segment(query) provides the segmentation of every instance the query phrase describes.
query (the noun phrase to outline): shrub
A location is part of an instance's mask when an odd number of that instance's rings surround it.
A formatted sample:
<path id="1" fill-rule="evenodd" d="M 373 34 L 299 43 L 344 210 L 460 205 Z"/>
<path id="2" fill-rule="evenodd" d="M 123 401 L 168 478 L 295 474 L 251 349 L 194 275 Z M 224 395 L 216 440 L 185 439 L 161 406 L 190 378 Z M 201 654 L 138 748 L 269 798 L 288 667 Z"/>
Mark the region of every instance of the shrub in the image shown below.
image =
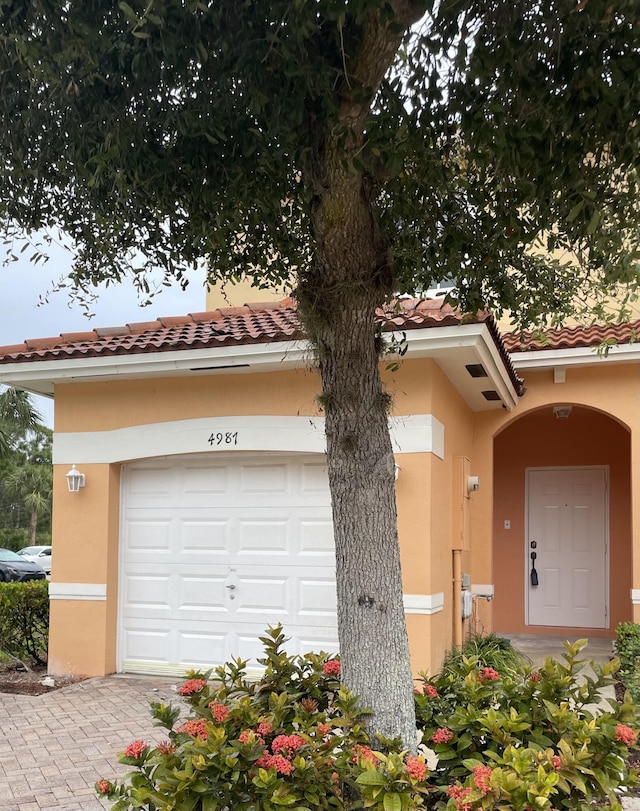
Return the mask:
<path id="1" fill-rule="evenodd" d="M 640 702 L 640 625 L 632 622 L 625 622 L 618 625 L 616 633 L 615 649 L 621 664 L 620 677 L 635 702 Z"/>
<path id="2" fill-rule="evenodd" d="M 421 806 L 458 811 L 493 808 L 536 811 L 567 808 L 586 809 L 593 800 L 608 800 L 619 809 L 617 790 L 634 782 L 625 762 L 628 747 L 635 744 L 636 707 L 629 701 L 596 715 L 589 708 L 617 667 L 609 664 L 578 685 L 580 643 L 567 648 L 566 665 L 549 660 L 538 672 L 526 665 L 514 676 L 503 676 L 474 657 L 464 657 L 458 669 L 424 681 L 415 696 L 422 743 L 417 754 L 405 752 L 396 742 L 370 740 L 356 698 L 339 683 L 339 660 L 316 654 L 288 657 L 282 650 L 284 639 L 280 625 L 265 635 L 264 675 L 257 683 L 246 680 L 246 662 L 237 659 L 211 673 L 190 672 L 179 690 L 187 706 L 187 715 L 180 718 L 180 709 L 166 704 L 152 704 L 154 719 L 167 730 L 167 740 L 153 747 L 140 740 L 131 742 L 119 759 L 134 769 L 123 782 L 98 781 L 97 793 L 114 801 L 113 811 L 133 809 L 188 811 L 254 811 L 371 809 L 375 811 L 413 811 Z M 430 773 L 425 761 L 434 749 L 440 758 Z"/>
<path id="3" fill-rule="evenodd" d="M 640 659 L 640 624 L 632 622 L 623 622 L 618 625 L 616 629 L 615 651 L 620 661 L 620 665 L 621 673 L 634 671 Z"/>
<path id="4" fill-rule="evenodd" d="M 585 662 L 577 657 L 587 644 L 582 639 L 574 644 L 565 643 L 564 662 L 548 658 L 542 667 L 523 666 L 519 671 L 503 674 L 474 657 L 464 657 L 459 669 L 425 681 L 415 700 L 423 742 L 434 749 L 440 759 L 431 779 L 438 787 L 440 801 L 450 809 L 501 807 L 519 809 L 589 809 L 593 803 L 606 801 L 619 808 L 619 795 L 636 782 L 635 772 L 627 767 L 628 747 L 635 745 L 638 709 L 628 697 L 622 705 L 611 699 L 607 709 L 602 698 L 603 687 L 613 684 L 618 660 L 602 665 L 592 662 L 590 671 L 584 670 Z"/>
<path id="5" fill-rule="evenodd" d="M 502 673 L 518 672 L 525 664 L 530 663 L 528 657 L 512 646 L 510 640 L 498 636 L 492 633 L 488 634 L 473 633 L 460 647 L 453 647 L 445 656 L 442 667 L 442 673 L 459 672 L 465 658 L 476 657 L 479 663 L 485 666 L 491 667 Z"/>
<path id="6" fill-rule="evenodd" d="M 48 642 L 49 614 L 48 583 L 43 580 L 37 581 L 0 583 L 0 651 L 23 660 L 42 664 L 46 663 Z"/>
<path id="7" fill-rule="evenodd" d="M 339 682 L 339 661 L 321 653 L 290 657 L 281 649 L 285 639 L 280 626 L 270 629 L 262 640 L 265 647 L 264 674 L 257 682 L 247 681 L 245 661 L 235 660 L 210 673 L 190 672 L 179 690 L 188 708 L 188 715 L 179 719 L 180 711 L 171 705 L 152 704 L 155 720 L 167 730 L 168 740 L 152 748 L 139 740 L 129 745 L 119 761 L 135 768 L 135 773 L 118 785 L 105 780 L 96 783 L 98 793 L 115 801 L 114 811 L 137 808 L 210 811 L 235 810 L 281 811 L 287 807 L 294 809 L 341 809 L 356 802 L 387 811 L 409 811 L 421 804 L 426 768 L 423 758 L 407 755 L 400 750 L 374 753 L 355 698 Z"/>

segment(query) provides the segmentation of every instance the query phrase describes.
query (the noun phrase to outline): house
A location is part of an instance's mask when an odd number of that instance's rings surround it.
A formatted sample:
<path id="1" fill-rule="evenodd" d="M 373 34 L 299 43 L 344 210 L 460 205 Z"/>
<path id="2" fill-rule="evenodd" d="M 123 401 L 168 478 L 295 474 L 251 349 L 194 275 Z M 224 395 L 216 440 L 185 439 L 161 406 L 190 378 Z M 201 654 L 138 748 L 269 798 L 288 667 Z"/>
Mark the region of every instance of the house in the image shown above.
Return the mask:
<path id="1" fill-rule="evenodd" d="M 0 382 L 55 397 L 53 541 L 56 549 L 51 584 L 50 672 L 94 675 L 116 672 L 169 673 L 259 654 L 258 637 L 268 624 L 283 623 L 293 652 L 337 649 L 331 509 L 324 462 L 323 418 L 316 399 L 320 388 L 291 298 L 36 340 L 0 348 Z M 445 650 L 472 628 L 508 633 L 613 637 L 618 622 L 640 618 L 640 509 L 640 477 L 631 475 L 640 465 L 640 346 L 633 342 L 640 323 L 550 330 L 541 344 L 531 336 L 501 335 L 492 316 L 484 312 L 468 320 L 440 300 L 402 300 L 400 309 L 378 314 L 384 330 L 406 333 L 407 351 L 397 369 L 381 368 L 394 401 L 390 424 L 398 472 L 396 487 L 406 613 L 414 671 L 437 669 Z M 82 488 L 69 492 L 69 474 L 83 474 Z M 614 344 L 607 353 L 596 351 L 603 343 Z"/>

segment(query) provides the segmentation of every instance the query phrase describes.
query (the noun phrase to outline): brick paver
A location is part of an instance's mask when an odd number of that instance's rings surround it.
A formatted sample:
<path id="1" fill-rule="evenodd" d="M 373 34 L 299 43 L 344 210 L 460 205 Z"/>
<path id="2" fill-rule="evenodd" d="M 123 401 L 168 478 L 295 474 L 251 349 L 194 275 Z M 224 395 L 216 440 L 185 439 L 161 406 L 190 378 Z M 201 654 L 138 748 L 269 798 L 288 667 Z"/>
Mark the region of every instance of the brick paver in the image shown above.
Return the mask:
<path id="1" fill-rule="evenodd" d="M 150 701 L 176 701 L 176 694 L 171 690 L 172 680 L 158 678 L 114 676 L 87 680 L 40 696 L 0 695 L 0 811 L 102 811 L 111 805 L 96 796 L 93 785 L 100 778 L 112 779 L 130 770 L 117 763 L 117 756 L 132 740 L 141 739 L 156 743 L 166 737 L 161 728 L 154 727 L 149 708 Z"/>

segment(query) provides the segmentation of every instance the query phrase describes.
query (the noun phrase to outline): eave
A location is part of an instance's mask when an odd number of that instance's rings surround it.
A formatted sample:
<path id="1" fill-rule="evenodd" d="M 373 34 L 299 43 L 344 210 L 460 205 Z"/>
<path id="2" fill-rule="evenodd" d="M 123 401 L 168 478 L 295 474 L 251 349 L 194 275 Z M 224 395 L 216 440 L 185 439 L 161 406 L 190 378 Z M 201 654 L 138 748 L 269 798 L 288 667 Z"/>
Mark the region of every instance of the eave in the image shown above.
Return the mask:
<path id="1" fill-rule="evenodd" d="M 0 367 L 0 383 L 17 387 L 36 394 L 53 397 L 56 385 L 74 382 L 97 382 L 206 375 L 260 373 L 306 367 L 314 354 L 310 345 L 305 339 L 230 346 L 215 346 L 198 349 L 184 349 L 173 351 L 130 353 L 104 357 L 58 358 L 47 360 L 18 361 Z M 518 403 L 518 394 L 486 322 L 394 332 L 398 340 L 406 338 L 408 347 L 405 358 L 433 358 L 473 412 L 505 407 L 510 410 Z M 481 366 L 487 376 L 474 378 L 470 376 L 466 366 Z M 487 400 L 486 392 L 492 392 L 495 399 Z"/>

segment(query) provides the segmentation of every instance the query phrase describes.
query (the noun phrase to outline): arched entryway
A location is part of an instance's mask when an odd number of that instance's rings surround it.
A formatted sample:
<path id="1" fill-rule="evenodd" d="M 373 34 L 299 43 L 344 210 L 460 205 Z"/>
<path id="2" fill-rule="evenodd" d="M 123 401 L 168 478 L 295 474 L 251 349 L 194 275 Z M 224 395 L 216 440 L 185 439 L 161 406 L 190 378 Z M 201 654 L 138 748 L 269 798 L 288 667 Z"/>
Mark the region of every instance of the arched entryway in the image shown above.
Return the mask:
<path id="1" fill-rule="evenodd" d="M 630 591 L 632 583 L 630 464 L 630 434 L 626 426 L 602 412 L 582 406 L 562 403 L 534 410 L 508 423 L 494 439 L 493 567 L 495 590 L 493 624 L 495 632 L 510 633 L 613 636 L 618 623 L 632 618 Z"/>

